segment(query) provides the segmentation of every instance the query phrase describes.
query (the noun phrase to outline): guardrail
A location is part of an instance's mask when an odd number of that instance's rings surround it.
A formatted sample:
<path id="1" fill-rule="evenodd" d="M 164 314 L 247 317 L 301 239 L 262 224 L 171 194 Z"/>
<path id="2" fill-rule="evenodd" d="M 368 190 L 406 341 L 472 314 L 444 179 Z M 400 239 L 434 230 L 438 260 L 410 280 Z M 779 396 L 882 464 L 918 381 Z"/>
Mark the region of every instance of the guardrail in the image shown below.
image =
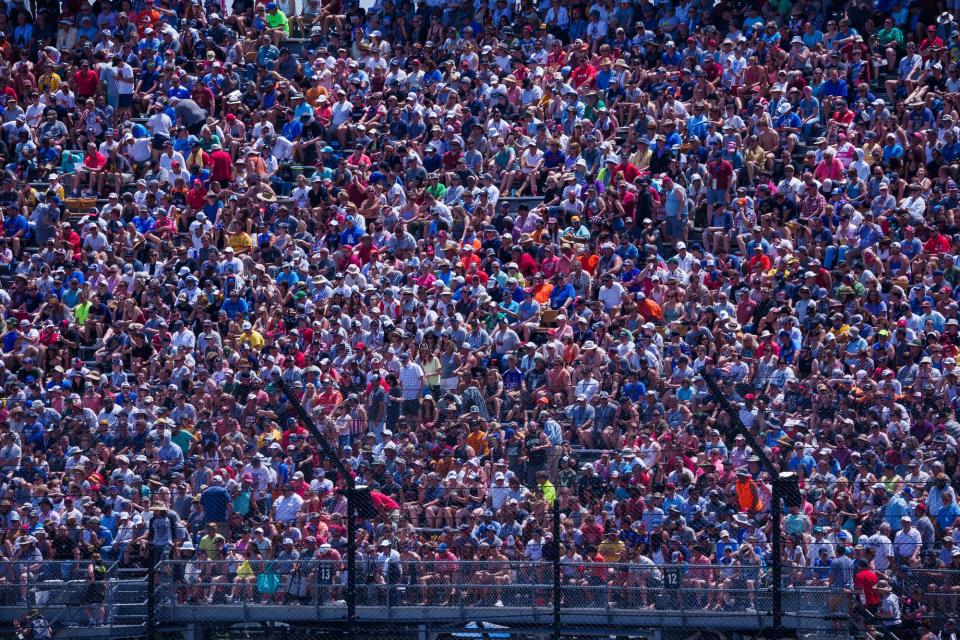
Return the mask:
<path id="1" fill-rule="evenodd" d="M 607 563 L 561 558 L 559 592 L 555 589 L 552 560 L 427 560 L 404 562 L 374 556 L 357 559 L 357 623 L 417 623 L 458 624 L 479 620 L 510 625 L 554 625 L 555 595 L 562 626 L 573 628 L 588 625 L 678 628 L 694 626 L 733 630 L 763 627 L 771 623 L 770 577 L 765 567 L 742 565 L 662 565 L 645 562 Z M 154 619 L 157 624 L 210 624 L 269 621 L 342 623 L 347 621 L 345 561 L 294 560 L 293 559 L 169 560 L 160 562 L 155 570 Z M 77 637 L 97 627 L 115 637 L 145 629 L 148 609 L 147 571 L 110 564 L 91 581 L 89 561 L 0 561 L 0 622 L 8 622 L 36 608 L 54 627 L 86 628 Z M 800 567 L 785 571 L 784 626 L 802 632 L 838 633 L 859 616 L 855 594 L 829 589 L 826 570 Z M 960 570 L 894 570 L 887 576 L 901 595 L 909 594 L 922 605 L 924 617 L 937 620 L 955 615 L 959 604 Z"/>
<path id="2" fill-rule="evenodd" d="M 101 565 L 100 569 L 90 561 L 46 561 L 36 562 L 0 559 L 0 622 L 8 622 L 21 617 L 31 610 L 39 611 L 51 625 L 74 627 L 143 627 L 145 623 L 147 594 L 144 581 L 145 571 L 138 572 L 122 569 L 115 563 Z"/>
<path id="3" fill-rule="evenodd" d="M 733 629 L 768 625 L 772 605 L 765 569 L 755 566 L 704 566 L 585 562 L 581 560 L 561 560 L 559 599 L 561 622 L 566 625 L 602 624 L 623 625 L 685 626 L 692 621 Z M 553 562 L 547 561 L 433 561 L 403 562 L 370 558 L 357 560 L 357 622 L 409 621 L 462 622 L 479 619 L 495 622 L 550 625 L 554 610 Z M 208 560 L 162 562 L 157 571 L 157 620 L 178 623 L 203 623 L 276 619 L 346 621 L 344 562 L 259 560 L 212 561 Z M 785 625 L 810 631 L 835 629 L 848 616 L 848 596 L 814 584 L 793 588 L 784 593 Z"/>

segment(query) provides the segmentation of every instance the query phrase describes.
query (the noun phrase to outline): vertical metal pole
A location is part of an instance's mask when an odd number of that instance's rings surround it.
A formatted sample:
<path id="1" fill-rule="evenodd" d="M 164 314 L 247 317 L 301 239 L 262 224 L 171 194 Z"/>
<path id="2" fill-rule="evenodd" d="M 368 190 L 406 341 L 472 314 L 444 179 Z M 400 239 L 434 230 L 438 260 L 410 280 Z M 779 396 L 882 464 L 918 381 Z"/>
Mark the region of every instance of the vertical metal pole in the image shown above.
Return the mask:
<path id="1" fill-rule="evenodd" d="M 155 635 L 155 603 L 156 575 L 154 559 L 151 549 L 151 553 L 149 558 L 147 571 L 146 618 L 146 636 L 148 640 L 152 640 Z"/>
<path id="2" fill-rule="evenodd" d="M 348 529 L 347 536 L 347 592 L 346 596 L 347 610 L 348 632 L 352 638 L 356 619 L 356 584 L 355 580 L 356 550 L 356 538 L 355 534 L 356 524 L 356 515 L 354 501 L 354 493 L 352 478 L 348 477 L 347 502 L 347 525 Z"/>
<path id="3" fill-rule="evenodd" d="M 781 505 L 780 492 L 781 482 L 776 475 L 772 480 L 772 496 L 771 513 L 772 535 L 772 578 L 773 582 L 772 597 L 772 607 L 773 633 L 774 637 L 780 637 L 782 629 L 782 550 L 781 527 Z"/>
<path id="4" fill-rule="evenodd" d="M 560 511 L 559 498 L 555 497 L 553 504 L 553 511 L 552 526 L 554 550 L 553 565 L 553 636 L 554 640 L 559 640 L 561 633 L 561 576 L 560 553 Z"/>
<path id="5" fill-rule="evenodd" d="M 705 368 L 701 368 L 699 373 L 720 406 L 727 414 L 730 420 L 729 432 L 743 435 L 747 441 L 754 444 L 762 466 L 771 479 L 772 485 L 771 497 L 772 553 L 772 620 L 773 624 L 772 637 L 779 637 L 783 636 L 782 621 L 782 545 L 780 528 L 781 518 L 781 505 L 780 496 L 782 486 L 779 477 L 780 471 L 763 452 L 763 447 L 743 424 L 739 417 L 738 412 L 731 404 L 720 388 L 712 372 Z"/>

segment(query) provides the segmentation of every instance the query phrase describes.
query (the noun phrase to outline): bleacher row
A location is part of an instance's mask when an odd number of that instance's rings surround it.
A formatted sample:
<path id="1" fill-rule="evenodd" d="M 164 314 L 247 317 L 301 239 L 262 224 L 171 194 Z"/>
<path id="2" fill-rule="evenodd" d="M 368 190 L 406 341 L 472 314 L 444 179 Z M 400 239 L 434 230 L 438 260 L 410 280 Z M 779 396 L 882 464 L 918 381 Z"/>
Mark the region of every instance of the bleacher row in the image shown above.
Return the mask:
<path id="1" fill-rule="evenodd" d="M 288 177 L 291 179 L 276 185 L 281 202 L 288 201 L 294 185 L 293 181 L 299 174 L 310 178 L 315 171 L 315 167 L 304 165 L 290 165 Z M 542 197 L 534 196 L 523 196 L 517 197 L 501 196 L 501 200 L 509 203 L 510 211 L 515 212 L 522 203 L 532 208 L 542 202 Z M 871 91 L 877 97 L 883 99 L 888 107 L 893 107 L 885 95 L 884 82 L 891 76 L 881 73 L 871 84 Z M 815 148 L 811 145 L 799 144 L 794 149 L 791 161 L 797 167 L 802 165 L 805 154 Z M 310 39 L 301 38 L 290 38 L 284 42 L 295 55 L 301 55 Z M 622 145 L 628 137 L 628 127 L 621 127 L 615 139 L 616 145 Z M 71 209 L 66 220 L 76 221 L 86 214 L 86 210 Z M 30 182 L 33 187 L 39 190 L 46 188 L 47 183 L 43 181 Z M 96 207 L 100 210 L 107 202 L 106 198 L 96 198 Z M 690 240 L 699 239 L 699 230 L 693 229 Z M 146 124 L 146 118 L 135 118 L 131 121 Z M 329 142 L 334 148 L 338 148 L 338 142 L 334 139 Z M 124 191 L 134 191 L 134 185 L 124 187 Z M 779 172 L 782 161 L 778 160 L 777 172 Z M 28 249 L 36 248 L 27 244 Z M 73 150 L 78 154 L 83 151 Z M 0 277 L 0 282 L 7 279 Z"/>

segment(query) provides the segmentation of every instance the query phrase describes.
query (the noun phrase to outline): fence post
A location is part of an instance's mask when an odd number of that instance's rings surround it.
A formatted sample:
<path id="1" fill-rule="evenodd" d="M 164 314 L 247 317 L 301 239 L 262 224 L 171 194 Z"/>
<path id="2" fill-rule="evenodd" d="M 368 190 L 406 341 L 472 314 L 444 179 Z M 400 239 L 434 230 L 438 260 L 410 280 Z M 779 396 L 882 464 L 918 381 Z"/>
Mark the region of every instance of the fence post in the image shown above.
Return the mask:
<path id="1" fill-rule="evenodd" d="M 553 535 L 553 560 L 552 564 L 553 572 L 553 636 L 554 640 L 559 640 L 561 633 L 561 572 L 560 557 L 561 553 L 560 546 L 560 509 L 559 500 L 556 496 L 553 503 L 552 529 Z"/>
<path id="2" fill-rule="evenodd" d="M 155 636 L 156 621 L 155 614 L 156 569 L 155 558 L 151 552 L 147 568 L 146 621 L 146 636 L 148 640 L 152 640 Z"/>

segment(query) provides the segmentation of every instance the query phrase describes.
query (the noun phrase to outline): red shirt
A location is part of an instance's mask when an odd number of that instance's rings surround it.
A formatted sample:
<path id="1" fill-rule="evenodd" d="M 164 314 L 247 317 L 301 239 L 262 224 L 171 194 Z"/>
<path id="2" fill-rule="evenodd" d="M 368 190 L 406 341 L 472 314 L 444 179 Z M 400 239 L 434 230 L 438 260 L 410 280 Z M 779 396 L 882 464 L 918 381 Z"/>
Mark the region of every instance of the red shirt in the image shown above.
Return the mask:
<path id="1" fill-rule="evenodd" d="M 332 118 L 332 112 L 331 108 L 325 103 L 322 105 L 317 107 L 314 111 L 315 118 L 323 124 L 328 125 Z"/>
<path id="2" fill-rule="evenodd" d="M 725 190 L 729 187 L 730 181 L 734 173 L 732 164 L 728 161 L 721 159 L 712 161 L 708 167 L 708 171 L 711 177 L 711 183 L 708 188 L 714 189 Z"/>
<path id="3" fill-rule="evenodd" d="M 207 190 L 201 185 L 196 185 L 187 192 L 186 200 L 189 207 L 196 210 L 202 209 L 205 204 L 205 198 Z"/>
<path id="4" fill-rule="evenodd" d="M 532 256 L 525 252 L 520 257 L 517 261 L 517 264 L 520 271 L 524 276 L 529 276 L 535 274 L 538 269 L 537 263 Z"/>
<path id="5" fill-rule="evenodd" d="M 559 258 L 553 255 L 551 258 L 545 259 L 541 262 L 541 270 L 543 273 L 545 278 L 552 278 L 557 271 L 559 266 Z"/>
<path id="6" fill-rule="evenodd" d="M 615 176 L 622 173 L 624 179 L 629 183 L 633 183 L 636 178 L 640 176 L 640 172 L 638 168 L 628 161 L 625 161 L 615 167 L 612 175 Z"/>
<path id="7" fill-rule="evenodd" d="M 74 80 L 77 90 L 77 96 L 83 98 L 88 98 L 93 96 L 99 86 L 99 78 L 97 73 L 91 69 L 87 69 L 86 73 L 82 70 L 78 71 L 74 74 Z"/>
<path id="8" fill-rule="evenodd" d="M 446 171 L 453 171 L 456 167 L 459 161 L 463 157 L 462 153 L 452 151 L 448 151 L 441 156 L 442 163 Z"/>
<path id="9" fill-rule="evenodd" d="M 576 67 L 572 72 L 570 79 L 573 86 L 578 87 L 592 83 L 597 73 L 597 69 L 592 65 L 587 62 Z"/>
<path id="10" fill-rule="evenodd" d="M 761 271 L 768 271 L 771 267 L 771 263 L 769 258 L 765 253 L 760 255 L 751 257 L 749 261 L 749 271 L 752 272 L 758 269 L 758 266 Z"/>
<path id="11" fill-rule="evenodd" d="M 949 253 L 950 249 L 950 241 L 943 235 L 939 233 L 931 237 L 923 244 L 924 251 L 930 254 L 934 254 Z"/>
<path id="12" fill-rule="evenodd" d="M 231 180 L 233 164 L 230 154 L 222 149 L 210 153 L 210 157 L 212 178 L 217 181 L 224 180 Z"/>
<path id="13" fill-rule="evenodd" d="M 98 151 L 95 151 L 92 155 L 88 153 L 85 157 L 83 162 L 86 167 L 93 169 L 102 169 L 106 164 L 106 157 Z"/>
<path id="14" fill-rule="evenodd" d="M 210 88 L 204 85 L 198 85 L 195 89 L 192 98 L 199 106 L 210 111 L 214 105 L 215 101 L 215 97 Z"/>
<path id="15" fill-rule="evenodd" d="M 594 556 L 585 558 L 594 565 L 590 570 L 592 577 L 605 580 L 607 572 L 606 562 L 603 556 L 598 551 Z"/>
<path id="16" fill-rule="evenodd" d="M 919 52 L 925 55 L 925 54 L 930 53 L 926 50 L 934 48 L 943 47 L 944 45 L 942 40 L 938 35 L 933 38 L 934 39 L 926 38 L 920 43 Z"/>
<path id="17" fill-rule="evenodd" d="M 866 568 L 857 573 L 854 578 L 854 587 L 863 594 L 865 605 L 869 607 L 879 605 L 882 599 L 879 593 L 875 588 L 878 582 L 878 578 L 876 573 L 872 569 Z"/>
<path id="18" fill-rule="evenodd" d="M 637 197 L 634 192 L 628 191 L 621 194 L 620 198 L 624 211 L 625 216 L 627 220 L 634 220 L 634 215 Z"/>
<path id="19" fill-rule="evenodd" d="M 581 528 L 581 533 L 585 542 L 589 544 L 598 544 L 603 538 L 604 529 L 601 525 L 590 523 L 586 523 Z"/>
<path id="20" fill-rule="evenodd" d="M 346 161 L 349 166 L 360 167 L 369 167 L 371 163 L 370 157 L 361 152 L 359 156 L 355 153 L 349 156 Z"/>

